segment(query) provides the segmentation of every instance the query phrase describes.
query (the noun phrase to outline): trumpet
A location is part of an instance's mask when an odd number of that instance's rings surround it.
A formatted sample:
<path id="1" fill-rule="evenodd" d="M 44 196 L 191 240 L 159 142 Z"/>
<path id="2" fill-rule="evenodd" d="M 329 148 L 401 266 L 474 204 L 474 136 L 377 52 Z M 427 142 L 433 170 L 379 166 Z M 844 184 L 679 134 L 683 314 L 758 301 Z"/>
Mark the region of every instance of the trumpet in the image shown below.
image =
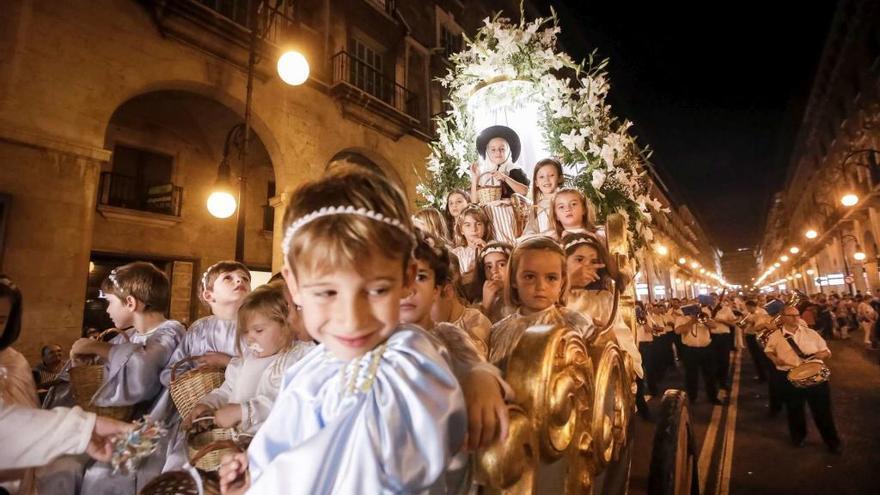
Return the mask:
<path id="1" fill-rule="evenodd" d="M 746 314 L 738 321 L 736 322 L 737 326 L 744 327 L 749 320 L 752 315 L 753 314 Z"/>
<path id="2" fill-rule="evenodd" d="M 796 289 L 794 293 L 784 305 L 773 317 L 772 324 L 762 331 L 757 334 L 757 339 L 761 346 L 761 347 L 765 347 L 772 333 L 778 330 L 781 325 L 781 319 L 784 314 L 785 309 L 789 307 L 796 307 L 806 300 L 807 300 L 807 296 L 802 292 Z M 767 304 L 766 306 L 773 304 L 773 302 Z"/>
<path id="3" fill-rule="evenodd" d="M 697 315 L 697 319 L 700 324 L 706 325 L 708 324 L 710 319 L 711 319 L 710 315 L 707 314 L 703 312 L 701 312 Z"/>

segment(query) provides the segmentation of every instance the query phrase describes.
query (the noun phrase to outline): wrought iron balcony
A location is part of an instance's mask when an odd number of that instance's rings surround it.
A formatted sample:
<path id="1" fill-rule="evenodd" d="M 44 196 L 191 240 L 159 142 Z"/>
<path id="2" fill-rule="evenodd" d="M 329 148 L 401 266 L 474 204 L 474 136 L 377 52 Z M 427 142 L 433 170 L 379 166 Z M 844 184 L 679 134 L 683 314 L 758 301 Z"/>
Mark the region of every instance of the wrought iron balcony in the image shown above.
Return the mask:
<path id="1" fill-rule="evenodd" d="M 148 186 L 142 184 L 134 177 L 108 172 L 102 172 L 100 181 L 98 201 L 99 205 L 116 207 L 180 217 L 181 208 L 182 188 L 171 183 Z"/>
<path id="2" fill-rule="evenodd" d="M 332 88 L 344 87 L 348 89 L 355 89 L 382 103 L 389 108 L 418 122 L 418 113 L 416 94 L 396 82 L 377 69 L 345 51 L 339 51 L 331 58 L 332 72 Z"/>

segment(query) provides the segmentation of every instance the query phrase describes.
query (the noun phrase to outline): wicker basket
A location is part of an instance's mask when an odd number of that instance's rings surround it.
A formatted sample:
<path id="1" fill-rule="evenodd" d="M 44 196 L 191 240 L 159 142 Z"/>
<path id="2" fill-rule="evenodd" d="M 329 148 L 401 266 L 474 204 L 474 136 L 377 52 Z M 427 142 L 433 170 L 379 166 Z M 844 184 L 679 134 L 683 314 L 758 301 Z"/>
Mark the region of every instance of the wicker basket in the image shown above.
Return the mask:
<path id="1" fill-rule="evenodd" d="M 142 495 L 220 495 L 219 481 L 215 473 L 201 474 L 202 490 L 200 494 L 198 482 L 189 471 L 179 470 L 167 472 L 153 479 L 138 493 Z M 217 450 L 242 450 L 238 445 L 231 441 L 220 441 L 211 443 L 192 456 L 191 462 L 197 462 L 205 456 Z"/>
<path id="2" fill-rule="evenodd" d="M 493 172 L 486 172 L 479 175 L 477 181 L 477 188 L 478 200 L 480 204 L 487 204 L 502 199 L 502 185 L 480 185 L 484 177 L 488 175 L 491 176 Z"/>
<path id="3" fill-rule="evenodd" d="M 77 405 L 87 411 L 92 412 L 101 416 L 105 416 L 123 421 L 129 421 L 133 412 L 133 406 L 127 406 L 100 407 L 92 404 L 91 400 L 103 383 L 104 366 L 96 364 L 72 367 L 69 372 L 70 384 L 74 399 Z"/>
<path id="4" fill-rule="evenodd" d="M 177 372 L 179 366 L 185 363 L 195 362 L 196 357 L 187 357 L 172 365 L 169 389 L 173 401 L 176 406 L 181 418 L 186 418 L 194 406 L 204 397 L 223 383 L 224 379 L 224 373 L 223 369 L 207 366 L 192 369 L 185 372 L 178 377 Z"/>
<path id="5" fill-rule="evenodd" d="M 192 466 L 203 472 L 213 472 L 218 470 L 223 456 L 243 450 L 252 437 L 251 435 L 239 433 L 233 428 L 222 428 L 214 427 L 207 429 L 203 427 L 197 427 L 197 423 L 208 421 L 213 422 L 214 416 L 205 416 L 194 420 L 186 432 L 186 441 L 188 457 Z M 217 445 L 225 445 L 225 448 L 208 448 Z"/>

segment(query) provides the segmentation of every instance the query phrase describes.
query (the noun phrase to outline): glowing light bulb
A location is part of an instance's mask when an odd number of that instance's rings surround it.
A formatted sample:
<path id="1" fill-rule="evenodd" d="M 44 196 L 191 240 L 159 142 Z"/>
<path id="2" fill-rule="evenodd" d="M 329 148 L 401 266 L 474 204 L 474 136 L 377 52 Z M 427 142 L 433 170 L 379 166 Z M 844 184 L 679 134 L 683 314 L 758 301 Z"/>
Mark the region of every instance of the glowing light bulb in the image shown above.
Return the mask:
<path id="1" fill-rule="evenodd" d="M 686 259 L 684 257 L 680 257 L 678 260 L 678 263 L 682 265 L 684 265 L 686 263 Z"/>
<path id="2" fill-rule="evenodd" d="M 235 213 L 237 206 L 237 202 L 234 196 L 230 193 L 226 191 L 214 191 L 209 197 L 207 201 L 207 207 L 209 212 L 214 216 L 218 218 L 227 218 L 231 216 Z"/>
<path id="3" fill-rule="evenodd" d="M 797 246 L 792 246 L 789 250 L 790 253 L 793 254 L 797 254 L 801 251 L 800 250 Z"/>
<path id="4" fill-rule="evenodd" d="M 818 235 L 818 234 L 815 230 L 811 229 L 810 229 L 805 232 L 805 237 L 809 239 L 815 239 Z"/>
<path id="5" fill-rule="evenodd" d="M 851 207 L 858 203 L 859 199 L 858 196 L 852 193 L 849 193 L 842 196 L 840 200 L 843 205 L 847 207 Z"/>
<path id="6" fill-rule="evenodd" d="M 278 59 L 277 66 L 277 71 L 281 79 L 289 85 L 295 86 L 303 84 L 308 78 L 310 73 L 310 68 L 307 60 L 304 55 L 297 51 L 292 50 L 286 52 Z"/>
<path id="7" fill-rule="evenodd" d="M 666 256 L 668 253 L 668 248 L 664 245 L 660 244 L 658 245 L 657 245 L 655 249 L 658 254 L 662 256 Z"/>
<path id="8" fill-rule="evenodd" d="M 790 258 L 786 255 L 782 255 L 780 258 L 781 261 L 783 262 L 787 262 L 789 259 Z"/>
<path id="9" fill-rule="evenodd" d="M 858 261 L 862 261 L 865 260 L 866 256 L 866 254 L 864 252 L 858 251 L 854 253 L 853 258 Z"/>

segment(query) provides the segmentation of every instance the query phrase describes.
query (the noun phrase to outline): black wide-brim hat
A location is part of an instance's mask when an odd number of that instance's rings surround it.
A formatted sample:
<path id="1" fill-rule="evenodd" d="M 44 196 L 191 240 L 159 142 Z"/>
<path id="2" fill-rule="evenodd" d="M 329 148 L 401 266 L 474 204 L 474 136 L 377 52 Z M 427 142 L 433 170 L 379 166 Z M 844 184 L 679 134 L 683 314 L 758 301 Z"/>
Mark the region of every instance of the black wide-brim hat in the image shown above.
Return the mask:
<path id="1" fill-rule="evenodd" d="M 485 159 L 487 146 L 490 141 L 495 138 L 501 138 L 507 141 L 510 149 L 511 157 L 511 162 L 517 162 L 521 151 L 521 143 L 518 134 L 512 129 L 506 126 L 500 125 L 496 125 L 485 128 L 478 136 L 476 140 L 476 144 L 477 150 L 481 157 Z"/>

